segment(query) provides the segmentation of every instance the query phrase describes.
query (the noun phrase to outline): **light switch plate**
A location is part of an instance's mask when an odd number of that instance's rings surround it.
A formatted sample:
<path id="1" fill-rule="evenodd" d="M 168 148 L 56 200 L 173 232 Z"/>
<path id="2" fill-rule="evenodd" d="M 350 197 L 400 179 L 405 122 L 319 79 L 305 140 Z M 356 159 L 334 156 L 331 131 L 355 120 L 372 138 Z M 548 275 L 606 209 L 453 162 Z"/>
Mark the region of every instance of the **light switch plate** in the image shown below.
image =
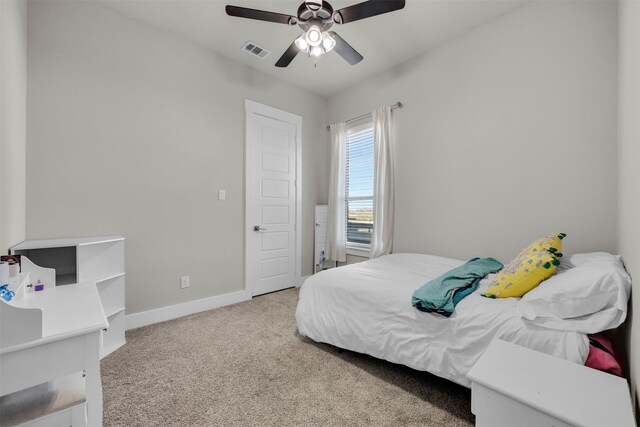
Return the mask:
<path id="1" fill-rule="evenodd" d="M 218 199 L 221 200 L 225 200 L 226 198 L 226 191 L 224 190 L 219 190 L 218 193 Z"/>

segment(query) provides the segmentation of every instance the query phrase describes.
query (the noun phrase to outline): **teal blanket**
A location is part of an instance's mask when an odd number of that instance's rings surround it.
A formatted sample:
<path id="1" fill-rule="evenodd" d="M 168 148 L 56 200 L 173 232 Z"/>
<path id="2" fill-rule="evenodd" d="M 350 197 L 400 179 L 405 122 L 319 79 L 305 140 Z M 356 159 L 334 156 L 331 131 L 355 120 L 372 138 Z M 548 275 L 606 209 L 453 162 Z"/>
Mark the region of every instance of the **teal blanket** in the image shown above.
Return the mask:
<path id="1" fill-rule="evenodd" d="M 485 275 L 499 271 L 503 266 L 500 262 L 492 258 L 473 258 L 466 263 L 445 273 L 437 278 L 428 282 L 414 292 L 412 299 L 412 305 L 419 310 L 429 312 L 435 312 L 448 317 L 452 314 L 458 302 L 465 297 L 475 291 L 480 281 Z"/>

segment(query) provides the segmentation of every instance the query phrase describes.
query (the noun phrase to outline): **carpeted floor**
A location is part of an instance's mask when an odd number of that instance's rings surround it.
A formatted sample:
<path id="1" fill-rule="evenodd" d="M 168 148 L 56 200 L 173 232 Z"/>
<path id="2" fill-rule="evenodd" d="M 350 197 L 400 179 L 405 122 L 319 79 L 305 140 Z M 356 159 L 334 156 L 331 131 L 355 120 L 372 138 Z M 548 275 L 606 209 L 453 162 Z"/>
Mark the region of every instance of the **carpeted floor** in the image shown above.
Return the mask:
<path id="1" fill-rule="evenodd" d="M 441 426 L 471 426 L 474 420 L 470 410 L 470 390 L 426 373 L 308 340 L 297 333 L 294 316 L 298 293 L 296 288 L 255 298 L 249 301 L 127 332 L 127 344 L 104 359 L 101 364 L 104 390 L 104 426 L 219 426 L 364 425 L 387 426 L 414 425 Z"/>

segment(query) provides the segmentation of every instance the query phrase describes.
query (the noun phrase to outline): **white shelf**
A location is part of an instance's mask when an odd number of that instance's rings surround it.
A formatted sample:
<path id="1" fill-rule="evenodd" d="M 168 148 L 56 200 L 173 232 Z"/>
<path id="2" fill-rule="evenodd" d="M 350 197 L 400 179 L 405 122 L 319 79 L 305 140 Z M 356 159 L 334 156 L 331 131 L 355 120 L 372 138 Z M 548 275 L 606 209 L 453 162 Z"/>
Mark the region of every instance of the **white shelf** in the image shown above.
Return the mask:
<path id="1" fill-rule="evenodd" d="M 106 332 L 103 332 L 101 339 L 100 353 L 102 358 L 114 351 L 126 343 L 124 325 L 125 327 L 125 318 L 124 309 L 108 317 L 109 326 Z"/>
<path id="2" fill-rule="evenodd" d="M 125 274 L 123 271 L 122 273 L 118 273 L 107 277 L 96 279 L 90 281 L 94 281 L 97 283 L 105 282 L 116 278 L 124 276 Z"/>
<path id="3" fill-rule="evenodd" d="M 115 240 L 105 241 L 99 244 L 95 243 L 90 245 L 78 246 L 77 251 L 77 259 L 78 281 L 83 281 L 105 277 L 110 277 L 124 272 L 124 240 Z"/>
<path id="4" fill-rule="evenodd" d="M 107 319 L 108 318 L 111 318 L 118 314 L 122 313 L 125 311 L 125 307 L 123 305 L 123 307 L 113 310 L 110 314 L 106 314 Z"/>
<path id="5" fill-rule="evenodd" d="M 56 285 L 63 285 L 75 283 L 95 283 L 97 288 L 104 313 L 109 319 L 110 326 L 107 332 L 101 333 L 101 358 L 113 349 L 122 346 L 125 341 L 124 327 L 125 293 L 124 238 L 120 236 L 102 236 L 100 237 L 72 238 L 25 241 L 11 248 L 11 254 L 32 255 L 37 258 L 40 265 L 57 269 Z"/>
<path id="6" fill-rule="evenodd" d="M 67 285 L 77 283 L 76 274 L 72 273 L 70 274 L 56 275 L 56 286 Z"/>
<path id="7" fill-rule="evenodd" d="M 11 248 L 11 251 L 22 250 L 53 248 L 76 246 L 82 246 L 87 245 L 120 241 L 124 241 L 124 238 L 120 236 L 99 236 L 97 237 L 69 238 L 36 240 L 27 240 Z"/>
<path id="8" fill-rule="evenodd" d="M 105 310 L 105 316 L 108 318 L 110 318 L 120 313 L 125 311 L 125 307 L 124 306 L 120 306 L 118 307 L 114 307 L 109 310 L 110 311 Z"/>
<path id="9" fill-rule="evenodd" d="M 105 347 L 101 348 L 100 355 L 101 359 L 105 357 L 115 351 L 127 343 L 124 341 L 120 341 L 122 342 L 115 343 L 109 347 Z"/>

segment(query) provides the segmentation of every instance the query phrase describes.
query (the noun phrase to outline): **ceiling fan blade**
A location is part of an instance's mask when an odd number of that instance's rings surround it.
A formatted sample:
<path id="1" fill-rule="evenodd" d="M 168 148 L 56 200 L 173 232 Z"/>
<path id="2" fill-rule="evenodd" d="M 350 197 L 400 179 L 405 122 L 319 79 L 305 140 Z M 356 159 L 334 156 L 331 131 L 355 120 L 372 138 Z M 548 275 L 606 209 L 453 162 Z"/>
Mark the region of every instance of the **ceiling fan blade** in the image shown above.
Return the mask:
<path id="1" fill-rule="evenodd" d="M 350 45 L 335 32 L 331 30 L 329 33 L 335 41 L 336 43 L 334 50 L 344 59 L 351 65 L 354 65 L 360 62 L 363 58 L 361 54 L 359 53 Z"/>
<path id="2" fill-rule="evenodd" d="M 274 66 L 283 68 L 288 66 L 300 51 L 296 45 L 294 41 L 279 59 Z"/>
<path id="3" fill-rule="evenodd" d="M 227 5 L 225 9 L 227 14 L 231 16 L 244 18 L 257 20 L 293 25 L 297 24 L 297 19 L 292 16 L 278 13 L 247 8 L 229 5 Z"/>
<path id="4" fill-rule="evenodd" d="M 343 24 L 398 10 L 405 8 L 405 0 L 370 0 L 361 3 L 346 7 L 335 12 L 333 21 L 339 24 Z"/>

